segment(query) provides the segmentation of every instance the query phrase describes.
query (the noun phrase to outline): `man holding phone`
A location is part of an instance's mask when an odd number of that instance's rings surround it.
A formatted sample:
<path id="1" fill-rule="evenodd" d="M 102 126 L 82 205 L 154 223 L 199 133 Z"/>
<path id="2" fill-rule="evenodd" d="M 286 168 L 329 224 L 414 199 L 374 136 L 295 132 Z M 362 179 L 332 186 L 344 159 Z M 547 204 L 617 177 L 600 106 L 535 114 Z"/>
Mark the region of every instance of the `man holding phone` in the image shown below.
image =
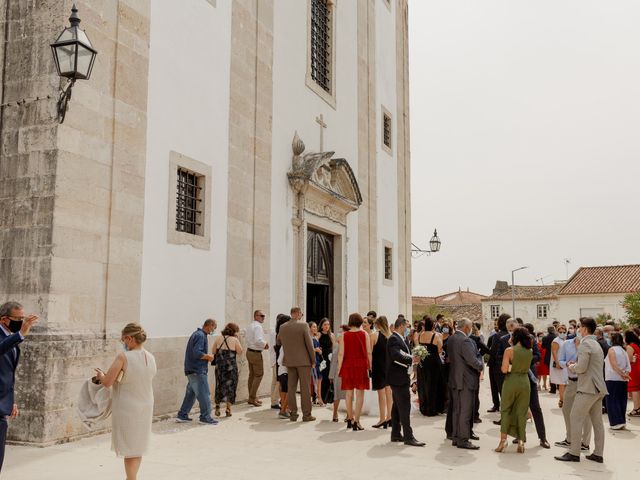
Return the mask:
<path id="1" fill-rule="evenodd" d="M 17 418 L 19 411 L 14 396 L 15 371 L 17 367 L 20 355 L 19 345 L 29 333 L 31 328 L 39 320 L 36 315 L 25 316 L 22 305 L 17 302 L 10 301 L 0 305 L 0 471 L 1 471 L 4 458 L 6 438 L 8 427 L 8 419 Z"/>

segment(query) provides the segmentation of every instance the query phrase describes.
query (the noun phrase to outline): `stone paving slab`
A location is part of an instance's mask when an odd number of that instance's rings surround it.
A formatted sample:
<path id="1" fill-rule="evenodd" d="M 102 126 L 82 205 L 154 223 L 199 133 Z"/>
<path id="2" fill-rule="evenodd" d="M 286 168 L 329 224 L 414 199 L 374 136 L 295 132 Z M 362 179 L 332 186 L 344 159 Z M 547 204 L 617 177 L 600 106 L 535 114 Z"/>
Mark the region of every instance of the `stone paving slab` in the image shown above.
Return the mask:
<path id="1" fill-rule="evenodd" d="M 475 426 L 480 438 L 480 451 L 467 451 L 454 448 L 444 438 L 444 417 L 426 418 L 415 412 L 412 419 L 416 437 L 428 444 L 424 449 L 389 443 L 389 430 L 376 430 L 369 427 L 377 421 L 375 417 L 363 417 L 364 432 L 346 431 L 344 422 L 332 423 L 329 408 L 314 408 L 318 421 L 314 423 L 291 422 L 277 419 L 275 411 L 266 406 L 259 408 L 240 405 L 235 408 L 233 417 L 223 420 L 219 426 L 178 424 L 171 420 L 155 423 L 151 452 L 144 458 L 139 478 L 156 480 L 255 479 L 301 480 L 373 479 L 417 476 L 439 480 L 460 479 L 524 479 L 548 480 L 571 479 L 624 480 L 640 477 L 640 421 L 635 419 L 628 424 L 628 431 L 613 432 L 607 429 L 604 466 L 583 459 L 579 464 L 563 464 L 552 459 L 565 451 L 559 448 L 545 450 L 539 447 L 533 424 L 528 422 L 528 447 L 525 454 L 518 454 L 511 444 L 503 455 L 492 452 L 498 442 L 499 428 L 491 423 L 498 415 L 482 413 L 483 423 Z M 8 446 L 2 479 L 15 480 L 107 480 L 125 478 L 122 463 L 110 450 L 110 434 L 80 440 L 76 442 L 44 448 Z M 543 392 L 541 397 L 550 443 L 564 438 L 564 425 L 556 397 Z M 489 395 L 483 390 L 482 412 L 489 406 Z"/>

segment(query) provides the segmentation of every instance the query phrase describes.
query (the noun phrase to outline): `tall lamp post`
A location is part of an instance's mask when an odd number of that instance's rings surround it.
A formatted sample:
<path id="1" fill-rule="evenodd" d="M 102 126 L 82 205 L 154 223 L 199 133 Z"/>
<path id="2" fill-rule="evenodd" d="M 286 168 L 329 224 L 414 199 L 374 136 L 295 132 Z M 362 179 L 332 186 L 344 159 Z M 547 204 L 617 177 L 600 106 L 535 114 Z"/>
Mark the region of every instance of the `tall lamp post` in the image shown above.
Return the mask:
<path id="1" fill-rule="evenodd" d="M 512 296 L 512 313 L 513 317 L 511 318 L 515 319 L 516 318 L 515 309 L 515 287 L 514 276 L 515 272 L 528 268 L 527 266 L 523 266 L 516 269 L 512 270 L 512 286 L 511 290 Z"/>

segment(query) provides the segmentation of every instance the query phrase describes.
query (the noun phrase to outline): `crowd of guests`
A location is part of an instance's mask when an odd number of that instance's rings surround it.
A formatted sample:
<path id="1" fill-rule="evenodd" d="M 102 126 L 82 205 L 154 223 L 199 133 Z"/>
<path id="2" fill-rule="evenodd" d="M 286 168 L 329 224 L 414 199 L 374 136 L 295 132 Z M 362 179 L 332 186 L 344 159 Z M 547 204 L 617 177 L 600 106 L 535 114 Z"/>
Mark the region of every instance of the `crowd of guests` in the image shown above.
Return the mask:
<path id="1" fill-rule="evenodd" d="M 603 412 L 607 414 L 611 430 L 620 430 L 626 427 L 626 416 L 640 417 L 640 331 L 636 328 L 623 329 L 613 321 L 599 327 L 591 317 L 562 324 L 554 321 L 544 334 L 535 331 L 532 325 L 502 314 L 485 340 L 480 325 L 464 318 L 453 323 L 441 316 L 423 318 L 411 327 L 402 314 L 392 323 L 372 310 L 364 316 L 354 312 L 336 333 L 329 319 L 306 323 L 301 308 L 293 307 L 288 315 L 278 314 L 273 332 L 264 333 L 265 314 L 258 309 L 247 331 L 245 348 L 240 341 L 240 326 L 228 322 L 209 348 L 208 337 L 218 328 L 215 320 L 209 319 L 191 335 L 185 351 L 184 370 L 187 380 L 184 399 L 176 420 L 191 423 L 190 412 L 198 400 L 200 423 L 214 425 L 219 422 L 213 417 L 231 416 L 238 385 L 239 361 L 244 355 L 249 366 L 248 387 L 250 406 L 263 405 L 257 394 L 264 374 L 264 352 L 268 350 L 272 372 L 271 407 L 278 410 L 277 417 L 295 422 L 299 418 L 298 393 L 303 422 L 316 421 L 311 408 L 332 404 L 334 422 L 339 422 L 339 404 L 345 401 L 347 429 L 357 432 L 365 429 L 361 421 L 366 390 L 376 391 L 380 416 L 372 428 L 390 429 L 391 441 L 413 446 L 425 446 L 414 437 L 410 422 L 411 388 L 417 395 L 419 411 L 426 416 L 446 415 L 445 433 L 454 447 L 476 451 L 474 425 L 481 422 L 479 388 L 487 364 L 493 404 L 488 412 L 501 414 L 493 423 L 500 426 L 500 439 L 495 452 L 504 452 L 511 436 L 520 454 L 525 452 L 527 418 L 532 418 L 541 447 L 550 448 L 538 395 L 545 391 L 557 396 L 565 423 L 566 437 L 554 445 L 569 449 L 564 455 L 554 457 L 560 461 L 580 462 L 580 453 L 589 451 L 593 435 L 594 449 L 586 458 L 602 464 L 604 444 Z M 143 348 L 147 336 L 142 326 L 130 322 L 121 332 L 122 351 L 118 353 L 106 373 L 98 369 L 92 383 L 112 389 L 112 449 L 123 459 L 128 480 L 135 479 L 149 441 L 153 411 L 152 380 L 157 370 L 154 356 Z M 19 346 L 38 317 L 25 315 L 19 303 L 11 302 L 0 306 L 0 359 L 6 372 L 13 373 L 19 357 Z M 18 414 L 12 395 L 0 397 L 0 468 L 3 458 L 7 419 Z M 212 408 L 208 378 L 209 365 L 215 366 L 214 404 Z M 626 408 L 629 396 L 634 406 L 627 415 Z M 0 382 L 11 383 L 12 378 L 0 376 Z"/>

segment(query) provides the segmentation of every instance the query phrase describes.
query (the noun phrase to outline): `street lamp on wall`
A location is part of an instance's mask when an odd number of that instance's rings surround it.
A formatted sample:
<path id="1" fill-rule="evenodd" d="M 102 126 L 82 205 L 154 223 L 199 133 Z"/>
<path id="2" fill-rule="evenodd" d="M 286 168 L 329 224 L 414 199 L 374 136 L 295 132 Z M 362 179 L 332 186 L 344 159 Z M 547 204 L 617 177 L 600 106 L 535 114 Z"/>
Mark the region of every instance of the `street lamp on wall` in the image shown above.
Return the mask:
<path id="1" fill-rule="evenodd" d="M 515 272 L 529 268 L 527 266 L 523 266 L 512 270 L 512 283 L 511 287 L 512 305 L 512 313 L 513 317 L 512 317 L 515 321 L 516 316 L 515 309 L 515 285 L 514 280 L 515 276 Z"/>
<path id="2" fill-rule="evenodd" d="M 78 9 L 74 3 L 71 15 L 69 19 L 70 27 L 64 29 L 55 42 L 50 45 L 58 74 L 61 78 L 61 84 L 58 102 L 58 121 L 63 124 L 71 95 L 72 89 L 77 79 L 86 80 L 90 78 L 97 54 L 85 32 L 79 28 L 81 20 L 78 16 Z"/>
<path id="3" fill-rule="evenodd" d="M 432 253 L 436 253 L 440 251 L 441 243 L 442 243 L 437 233 L 437 229 L 434 229 L 434 233 L 432 237 L 429 242 L 429 250 L 422 249 L 417 246 L 412 242 L 411 245 L 412 246 L 411 253 L 413 258 L 417 258 L 424 255 L 428 256 Z"/>

